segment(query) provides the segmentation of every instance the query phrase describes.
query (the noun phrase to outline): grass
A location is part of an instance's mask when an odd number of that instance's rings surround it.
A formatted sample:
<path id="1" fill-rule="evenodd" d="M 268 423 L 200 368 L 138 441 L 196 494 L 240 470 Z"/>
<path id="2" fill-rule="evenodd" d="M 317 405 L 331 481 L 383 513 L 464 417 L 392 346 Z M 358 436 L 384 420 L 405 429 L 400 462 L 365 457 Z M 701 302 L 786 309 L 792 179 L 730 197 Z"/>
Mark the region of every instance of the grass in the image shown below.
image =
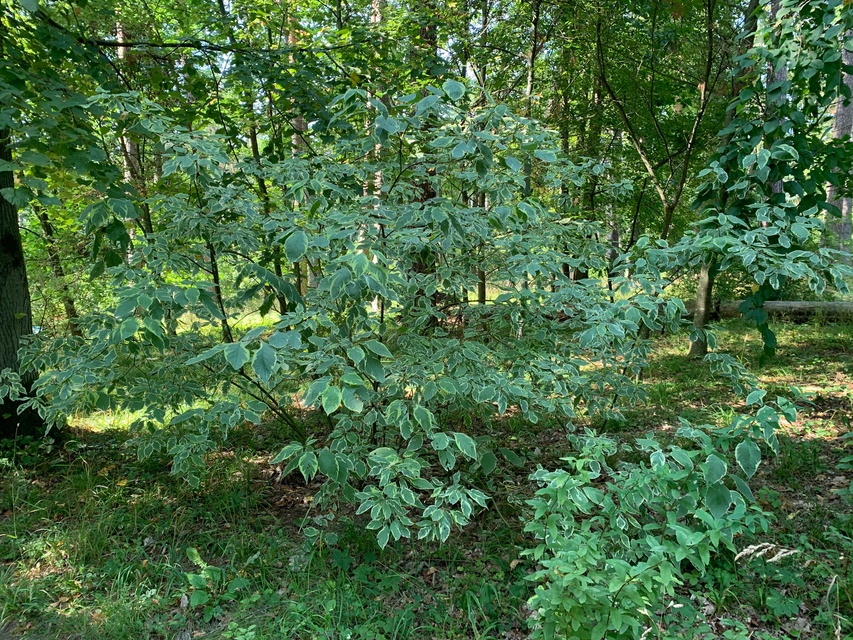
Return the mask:
<path id="1" fill-rule="evenodd" d="M 272 487 L 245 450 L 218 457 L 208 467 L 203 490 L 194 492 L 155 463 L 135 463 L 135 454 L 121 448 L 123 432 L 77 432 L 76 445 L 53 453 L 51 462 L 31 467 L 7 467 L 0 502 L 0 615 L 26 635 L 39 638 L 155 638 L 190 637 L 233 638 L 269 637 L 310 638 L 501 637 L 489 634 L 506 631 L 525 596 L 522 568 L 512 567 L 512 533 L 497 520 L 468 538 L 465 551 L 455 548 L 401 547 L 381 554 L 371 536 L 347 518 L 334 523 L 335 533 L 311 544 L 300 530 L 303 519 L 312 524 L 309 487 L 284 484 Z M 200 570 L 186 554 L 189 547 L 197 548 L 204 562 L 224 570 L 227 580 L 246 575 L 251 583 L 230 598 L 219 584 L 209 590 L 220 611 L 206 622 L 204 607 L 191 607 L 181 599 L 193 593 L 187 576 Z"/>
<path id="2" fill-rule="evenodd" d="M 0 638 L 216 638 L 243 640 L 275 638 L 502 639 L 527 637 L 530 562 L 519 555 L 531 542 L 522 531 L 523 504 L 533 489 L 525 479 L 537 463 L 552 467 L 566 451 L 565 435 L 556 425 L 532 427 L 513 420 L 487 427 L 492 436 L 526 460 L 524 469 L 505 464 L 488 488 L 496 504 L 442 547 L 404 541 L 381 552 L 361 519 L 348 512 L 319 512 L 311 502 L 315 488 L 293 475 L 280 480 L 267 463 L 277 443 L 273 433 L 238 428 L 229 439 L 231 449 L 209 457 L 199 491 L 169 473 L 168 460 L 161 455 L 139 463 L 120 415 L 79 420 L 61 444 L 25 441 L 0 444 Z M 719 332 L 720 349 L 740 357 L 774 394 L 788 394 L 796 386 L 809 400 L 795 423 L 783 425 L 780 457 L 764 461 L 752 485 L 759 504 L 776 516 L 764 542 L 797 552 L 773 564 L 768 557 L 719 557 L 705 577 L 694 576 L 689 587 L 717 637 L 841 638 L 853 633 L 853 508 L 850 500 L 852 440 L 848 439 L 853 403 L 853 326 L 778 326 L 780 349 L 777 358 L 761 370 L 756 366 L 760 345 L 757 334 L 733 322 Z M 650 402 L 606 429 L 622 440 L 654 430 L 664 434 L 683 416 L 695 421 L 720 424 L 743 405 L 702 363 L 685 359 L 685 336 L 660 337 L 646 379 Z"/>

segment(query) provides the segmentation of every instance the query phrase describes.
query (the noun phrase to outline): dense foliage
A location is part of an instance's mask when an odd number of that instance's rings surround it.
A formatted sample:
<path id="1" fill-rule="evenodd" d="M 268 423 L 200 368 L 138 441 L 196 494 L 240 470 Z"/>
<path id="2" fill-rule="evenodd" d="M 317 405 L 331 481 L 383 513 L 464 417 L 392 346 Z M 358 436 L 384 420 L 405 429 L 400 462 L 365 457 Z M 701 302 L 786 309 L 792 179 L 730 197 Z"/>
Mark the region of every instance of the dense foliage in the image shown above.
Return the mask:
<path id="1" fill-rule="evenodd" d="M 566 8 L 541 4 L 473 7 L 464 16 L 428 3 L 422 15 L 403 6 L 306 5 L 290 15 L 277 5 L 159 7 L 29 2 L 3 8 L 2 119 L 14 158 L 0 168 L 18 181 L 1 195 L 26 225 L 37 221 L 42 237 L 27 242 L 31 257 L 43 256 L 55 282 L 36 305 L 48 330 L 23 340 L 17 366 L 2 370 L 0 395 L 39 412 L 48 427 L 61 428 L 69 416 L 104 411 L 131 413 L 139 459 L 168 453 L 172 471 L 197 488 L 206 459 L 242 424 L 277 423 L 282 439 L 272 463 L 322 483 L 314 500 L 330 512 L 352 503 L 382 547 L 406 537 L 442 542 L 489 504 L 487 478 L 515 456 L 500 441 L 470 427 L 499 420 L 604 426 L 643 402 L 651 332 L 679 329 L 686 309 L 667 289 L 711 264 L 715 275 L 735 270 L 755 286 L 741 310 L 760 329 L 768 358 L 776 347 L 762 303 L 795 279 L 821 294 L 828 285 L 843 291 L 850 272 L 837 249 L 819 245 L 826 215 L 840 214 L 829 195 L 849 192 L 851 141 L 827 136 L 834 104 L 849 99 L 842 43 L 853 25 L 853 13 L 842 1 L 781 2 L 779 7 L 709 3 L 589 4 L 597 20 L 567 44 L 552 47 L 543 34 L 572 26 Z M 736 551 L 735 536 L 768 528 L 747 484 L 767 449 L 776 451 L 779 418 L 796 416 L 789 398 L 770 400 L 735 357 L 711 351 L 709 369 L 729 379 L 756 414 L 736 415 L 724 429 L 682 422 L 677 445 L 638 439 L 639 462 L 609 468 L 614 443 L 593 433 L 572 436 L 577 452 L 559 470 L 537 470 L 527 529 L 537 538 L 533 630 L 547 637 L 634 637 L 643 633 L 641 615 L 667 604 L 688 570 L 702 573 L 718 550 Z M 482 49 L 509 56 L 515 28 L 530 38 L 525 67 L 490 68 Z M 735 57 L 737 27 L 747 11 L 761 11 L 753 48 Z M 645 76 L 632 85 L 627 67 L 631 39 L 643 42 Z M 198 558 L 197 584 L 226 580 Z M 655 190 L 661 206 L 641 217 L 645 188 Z M 727 116 L 725 78 L 737 79 Z M 678 64 L 677 75 L 658 81 L 661 66 Z M 694 185 L 698 194 L 692 211 L 681 200 Z M 698 89 L 678 76 L 699 69 Z M 581 111 L 585 119 L 576 131 L 568 115 Z M 72 278 L 86 264 L 88 283 Z"/>

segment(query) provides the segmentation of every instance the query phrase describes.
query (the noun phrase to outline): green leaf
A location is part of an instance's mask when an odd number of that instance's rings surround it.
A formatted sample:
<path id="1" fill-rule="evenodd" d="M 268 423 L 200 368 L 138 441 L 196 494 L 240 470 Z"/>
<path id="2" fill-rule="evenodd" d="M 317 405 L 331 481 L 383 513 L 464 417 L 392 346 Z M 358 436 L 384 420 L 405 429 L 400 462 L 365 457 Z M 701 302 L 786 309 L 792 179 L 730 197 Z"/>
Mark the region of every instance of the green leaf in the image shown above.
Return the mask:
<path id="1" fill-rule="evenodd" d="M 25 207 L 30 201 L 31 192 L 25 188 L 4 188 L 0 190 L 0 194 L 11 204 L 19 208 Z"/>
<path id="2" fill-rule="evenodd" d="M 453 435 L 457 446 L 463 454 L 472 459 L 477 460 L 476 443 L 472 438 L 466 434 L 458 432 L 454 432 Z"/>
<path id="3" fill-rule="evenodd" d="M 710 454 L 706 459 L 704 475 L 706 484 L 710 486 L 720 482 L 727 472 L 727 463 L 714 454 Z"/>
<path id="4" fill-rule="evenodd" d="M 748 396 L 746 400 L 747 406 L 760 403 L 763 398 L 766 394 L 766 391 L 762 389 L 754 389 Z"/>
<path id="5" fill-rule="evenodd" d="M 490 451 L 483 453 L 480 460 L 480 464 L 484 474 L 487 475 L 491 474 L 497 466 L 497 459 L 494 453 Z"/>
<path id="6" fill-rule="evenodd" d="M 335 412 L 340 407 L 342 400 L 341 388 L 333 385 L 327 387 L 323 392 L 321 396 L 322 406 L 325 413 L 329 415 Z"/>
<path id="7" fill-rule="evenodd" d="M 791 225 L 791 231 L 797 238 L 801 242 L 806 241 L 809 237 L 809 231 L 807 227 L 801 223 L 795 223 Z"/>
<path id="8" fill-rule="evenodd" d="M 747 478 L 751 478 L 756 472 L 761 460 L 761 453 L 757 444 L 752 439 L 747 439 L 737 445 L 735 452 L 735 458 L 738 464 L 743 471 Z"/>
<path id="9" fill-rule="evenodd" d="M 224 353 L 226 361 L 236 370 L 240 370 L 250 359 L 250 355 L 245 346 L 241 343 L 237 342 L 238 343 L 230 343 L 224 347 Z"/>
<path id="10" fill-rule="evenodd" d="M 797 150 L 789 144 L 781 143 L 775 144 L 771 155 L 774 158 L 786 160 L 789 159 L 795 161 L 799 161 L 800 156 Z"/>
<path id="11" fill-rule="evenodd" d="M 266 385 L 269 381 L 276 363 L 276 352 L 267 342 L 262 342 L 252 361 L 252 368 L 256 374 Z"/>
<path id="12" fill-rule="evenodd" d="M 126 298 L 119 303 L 115 310 L 115 316 L 118 318 L 123 318 L 132 314 L 136 309 L 138 305 L 137 298 Z"/>
<path id="13" fill-rule="evenodd" d="M 48 157 L 43 154 L 30 150 L 25 150 L 18 158 L 19 162 L 26 164 L 42 167 L 50 167 L 52 163 Z M 37 11 L 37 2 L 31 3 L 36 7 L 31 11 Z M 26 8 L 26 3 L 22 0 L 21 4 Z"/>
<path id="14" fill-rule="evenodd" d="M 438 96 L 433 94 L 434 95 L 428 95 L 418 102 L 417 106 L 417 110 L 419 113 L 428 110 L 438 102 L 439 98 Z"/>
<path id="15" fill-rule="evenodd" d="M 193 573 L 189 573 L 186 575 L 189 585 L 197 589 L 207 589 L 207 581 L 205 577 L 201 575 Z"/>
<path id="16" fill-rule="evenodd" d="M 728 474 L 733 480 L 739 493 L 747 500 L 751 502 L 755 502 L 755 498 L 750 488 L 745 480 L 739 476 L 735 474 Z"/>
<path id="17" fill-rule="evenodd" d="M 451 145 L 456 141 L 456 137 L 439 137 L 431 142 L 430 145 L 436 148 L 443 148 Z"/>
<path id="18" fill-rule="evenodd" d="M 201 590 L 195 590 L 192 594 L 190 600 L 190 606 L 193 607 L 203 605 L 210 601 L 210 594 L 205 591 Z"/>
<path id="19" fill-rule="evenodd" d="M 380 116 L 376 118 L 375 124 L 378 131 L 383 130 L 393 135 L 405 129 L 405 124 L 399 120 L 391 117 L 384 116 Z"/>
<path id="20" fill-rule="evenodd" d="M 131 317 L 123 321 L 120 326 L 119 333 L 121 340 L 126 340 L 135 335 L 139 327 L 138 321 L 135 318 Z"/>
<path id="21" fill-rule="evenodd" d="M 206 563 L 202 559 L 197 549 L 193 547 L 188 547 L 186 551 L 187 556 L 190 561 L 197 566 L 202 568 L 206 566 Z"/>
<path id="22" fill-rule="evenodd" d="M 312 451 L 305 451 L 299 460 L 298 467 L 306 481 L 313 479 L 317 472 L 318 466 L 316 454 Z"/>
<path id="23" fill-rule="evenodd" d="M 138 213 L 134 203 L 129 200 L 121 198 L 113 198 L 109 200 L 109 205 L 116 214 L 118 216 L 126 220 L 133 220 L 138 217 Z"/>
<path id="24" fill-rule="evenodd" d="M 550 163 L 556 162 L 557 157 L 554 151 L 545 149 L 538 149 L 534 151 L 535 157 L 545 162 Z"/>
<path id="25" fill-rule="evenodd" d="M 347 387 L 342 390 L 342 398 L 344 406 L 348 409 L 356 413 L 360 413 L 364 407 L 364 402 L 358 395 L 354 389 L 350 387 Z"/>
<path id="26" fill-rule="evenodd" d="M 99 410 L 105 411 L 111 408 L 112 402 L 110 396 L 102 392 L 98 392 L 97 399 L 95 405 Z M 4 394 L 2 388 L 0 388 L 0 399 L 4 398 Z"/>
<path id="27" fill-rule="evenodd" d="M 450 440 L 446 434 L 441 432 L 435 434 L 432 438 L 432 445 L 434 450 L 439 451 L 445 450 L 449 445 Z"/>
<path id="28" fill-rule="evenodd" d="M 380 548 L 384 549 L 387 545 L 389 540 L 390 530 L 387 525 L 381 528 L 377 535 L 377 541 L 380 547 Z"/>
<path id="29" fill-rule="evenodd" d="M 356 364 L 360 363 L 364 359 L 365 355 L 364 351 L 361 347 L 355 346 L 347 349 L 347 356 Z"/>
<path id="30" fill-rule="evenodd" d="M 508 462 L 514 466 L 519 468 L 523 468 L 525 464 L 525 460 L 513 451 L 509 449 L 505 448 L 500 448 L 499 450 L 501 454 Z"/>
<path id="31" fill-rule="evenodd" d="M 438 383 L 439 388 L 446 393 L 453 395 L 457 395 L 458 391 L 455 383 L 452 379 L 448 378 L 441 378 Z"/>
<path id="32" fill-rule="evenodd" d="M 38 0 L 20 0 L 21 6 L 26 10 L 32 13 L 36 13 L 39 7 Z"/>
<path id="33" fill-rule="evenodd" d="M 450 79 L 443 83 L 442 87 L 445 92 L 452 101 L 457 101 L 465 95 L 466 91 L 465 85 L 460 82 Z"/>
<path id="34" fill-rule="evenodd" d="M 692 470 L 694 466 L 692 461 L 690 457 L 687 452 L 680 448 L 674 447 L 670 453 L 670 456 L 683 467 L 689 470 Z"/>
<path id="35" fill-rule="evenodd" d="M 392 358 L 393 356 L 391 352 L 387 348 L 385 345 L 375 340 L 369 340 L 364 343 L 365 347 L 375 354 L 381 357 Z"/>
<path id="36" fill-rule="evenodd" d="M 297 331 L 292 330 L 285 332 L 277 332 L 271 335 L 268 340 L 269 344 L 277 349 L 298 349 L 301 345 L 301 337 Z"/>
<path id="37" fill-rule="evenodd" d="M 341 460 L 335 453 L 328 449 L 324 449 L 319 452 L 318 462 L 319 460 L 319 471 L 328 478 L 342 485 L 346 482 L 348 471 L 346 465 L 342 464 Z"/>
<path id="38" fill-rule="evenodd" d="M 705 503 L 714 519 L 720 519 L 728 510 L 732 502 L 730 490 L 726 488 L 723 484 L 718 482 L 709 486 L 705 496 Z"/>
<path id="39" fill-rule="evenodd" d="M 428 431 L 434 426 L 434 418 L 432 412 L 420 405 L 416 405 L 413 410 L 414 417 L 418 424 L 424 429 Z"/>
<path id="40" fill-rule="evenodd" d="M 308 243 L 306 234 L 301 230 L 297 230 L 286 239 L 284 246 L 285 254 L 289 262 L 297 262 L 306 254 Z"/>
<path id="41" fill-rule="evenodd" d="M 278 464 L 293 457 L 297 453 L 302 450 L 302 445 L 298 443 L 290 443 L 281 450 L 269 463 L 272 465 Z"/>
<path id="42" fill-rule="evenodd" d="M 505 161 L 506 165 L 511 169 L 516 172 L 520 172 L 523 167 L 523 163 L 517 158 L 513 156 L 506 156 Z"/>
<path id="43" fill-rule="evenodd" d="M 310 384 L 303 398 L 303 402 L 305 406 L 313 406 L 320 395 L 326 389 L 332 378 L 326 376 L 316 380 Z"/>
<path id="44" fill-rule="evenodd" d="M 364 361 L 363 367 L 365 372 L 373 379 L 381 384 L 385 382 L 385 371 L 383 366 L 380 361 L 372 356 L 367 356 Z"/>
<path id="45" fill-rule="evenodd" d="M 359 387 L 364 387 L 365 385 L 364 380 L 356 373 L 351 371 L 344 374 L 341 378 L 341 382 L 348 386 Z"/>
<path id="46" fill-rule="evenodd" d="M 248 579 L 242 577 L 238 577 L 231 580 L 228 584 L 226 591 L 231 594 L 234 594 L 240 590 L 249 587 L 251 583 Z"/>

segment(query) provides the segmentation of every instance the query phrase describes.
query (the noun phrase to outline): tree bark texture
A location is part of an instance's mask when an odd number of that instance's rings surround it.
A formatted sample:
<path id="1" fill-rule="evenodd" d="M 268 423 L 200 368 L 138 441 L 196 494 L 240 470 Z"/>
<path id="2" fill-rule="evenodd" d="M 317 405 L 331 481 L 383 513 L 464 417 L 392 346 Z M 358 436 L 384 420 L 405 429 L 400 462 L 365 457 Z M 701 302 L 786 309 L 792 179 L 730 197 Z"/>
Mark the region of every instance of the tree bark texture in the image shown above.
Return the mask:
<path id="1" fill-rule="evenodd" d="M 693 321 L 694 326 L 700 333 L 700 338 L 695 341 L 691 342 L 688 355 L 692 357 L 702 357 L 707 354 L 708 346 L 704 334 L 704 330 L 710 319 L 713 302 L 712 296 L 714 277 L 718 268 L 714 260 L 704 263 L 700 271 L 697 292 L 697 298 Z"/>
<path id="2" fill-rule="evenodd" d="M 25 260 L 19 227 L 17 207 L 3 195 L 3 191 L 14 188 L 14 178 L 11 171 L 0 171 L 0 370 L 7 369 L 18 372 L 18 352 L 22 336 L 32 335 L 32 314 Z M 42 426 L 36 412 L 30 410 L 18 415 L 18 402 L 0 400 L 0 438 L 11 438 L 17 435 L 36 435 Z M 0 161 L 12 162 L 9 129 L 0 129 Z M 22 378 L 28 392 L 35 376 L 29 373 Z"/>
<path id="3" fill-rule="evenodd" d="M 846 251 L 853 250 L 853 200 L 849 197 L 840 197 L 835 187 L 829 186 L 828 201 L 841 211 L 840 217 L 833 217 L 828 222 L 829 246 Z M 838 141 L 848 136 L 853 136 L 853 99 L 846 101 L 841 101 L 837 104 L 833 122 L 832 137 Z M 842 53 L 842 60 L 845 65 L 853 65 L 853 51 L 843 48 Z M 853 91 L 853 74 L 844 73 L 844 83 Z M 853 31 L 847 31 L 843 39 L 848 43 L 853 42 Z"/>
<path id="4" fill-rule="evenodd" d="M 16 371 L 18 367 L 17 354 L 20 337 L 32 333 L 32 318 L 25 260 L 20 233 L 17 208 L 3 196 L 0 191 L 0 369 L 10 368 Z M 1 129 L 0 134 L 0 160 L 11 162 L 11 152 L 8 146 L 10 133 L 8 129 Z M 1 171 L 0 176 L 0 190 L 15 188 L 12 171 Z"/>

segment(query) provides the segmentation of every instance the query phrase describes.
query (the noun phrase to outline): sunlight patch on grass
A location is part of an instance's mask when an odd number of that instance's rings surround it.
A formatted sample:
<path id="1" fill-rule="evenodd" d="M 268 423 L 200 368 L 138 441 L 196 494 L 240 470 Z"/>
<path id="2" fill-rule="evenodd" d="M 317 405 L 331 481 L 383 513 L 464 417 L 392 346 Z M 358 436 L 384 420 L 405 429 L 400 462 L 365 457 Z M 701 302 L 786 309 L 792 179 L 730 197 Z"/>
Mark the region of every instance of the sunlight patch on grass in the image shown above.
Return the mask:
<path id="1" fill-rule="evenodd" d="M 132 412 L 123 410 L 110 410 L 92 413 L 87 415 L 77 415 L 69 420 L 69 425 L 74 428 L 97 433 L 102 433 L 115 430 L 126 431 L 134 421 L 140 418 L 144 415 L 143 411 Z"/>

